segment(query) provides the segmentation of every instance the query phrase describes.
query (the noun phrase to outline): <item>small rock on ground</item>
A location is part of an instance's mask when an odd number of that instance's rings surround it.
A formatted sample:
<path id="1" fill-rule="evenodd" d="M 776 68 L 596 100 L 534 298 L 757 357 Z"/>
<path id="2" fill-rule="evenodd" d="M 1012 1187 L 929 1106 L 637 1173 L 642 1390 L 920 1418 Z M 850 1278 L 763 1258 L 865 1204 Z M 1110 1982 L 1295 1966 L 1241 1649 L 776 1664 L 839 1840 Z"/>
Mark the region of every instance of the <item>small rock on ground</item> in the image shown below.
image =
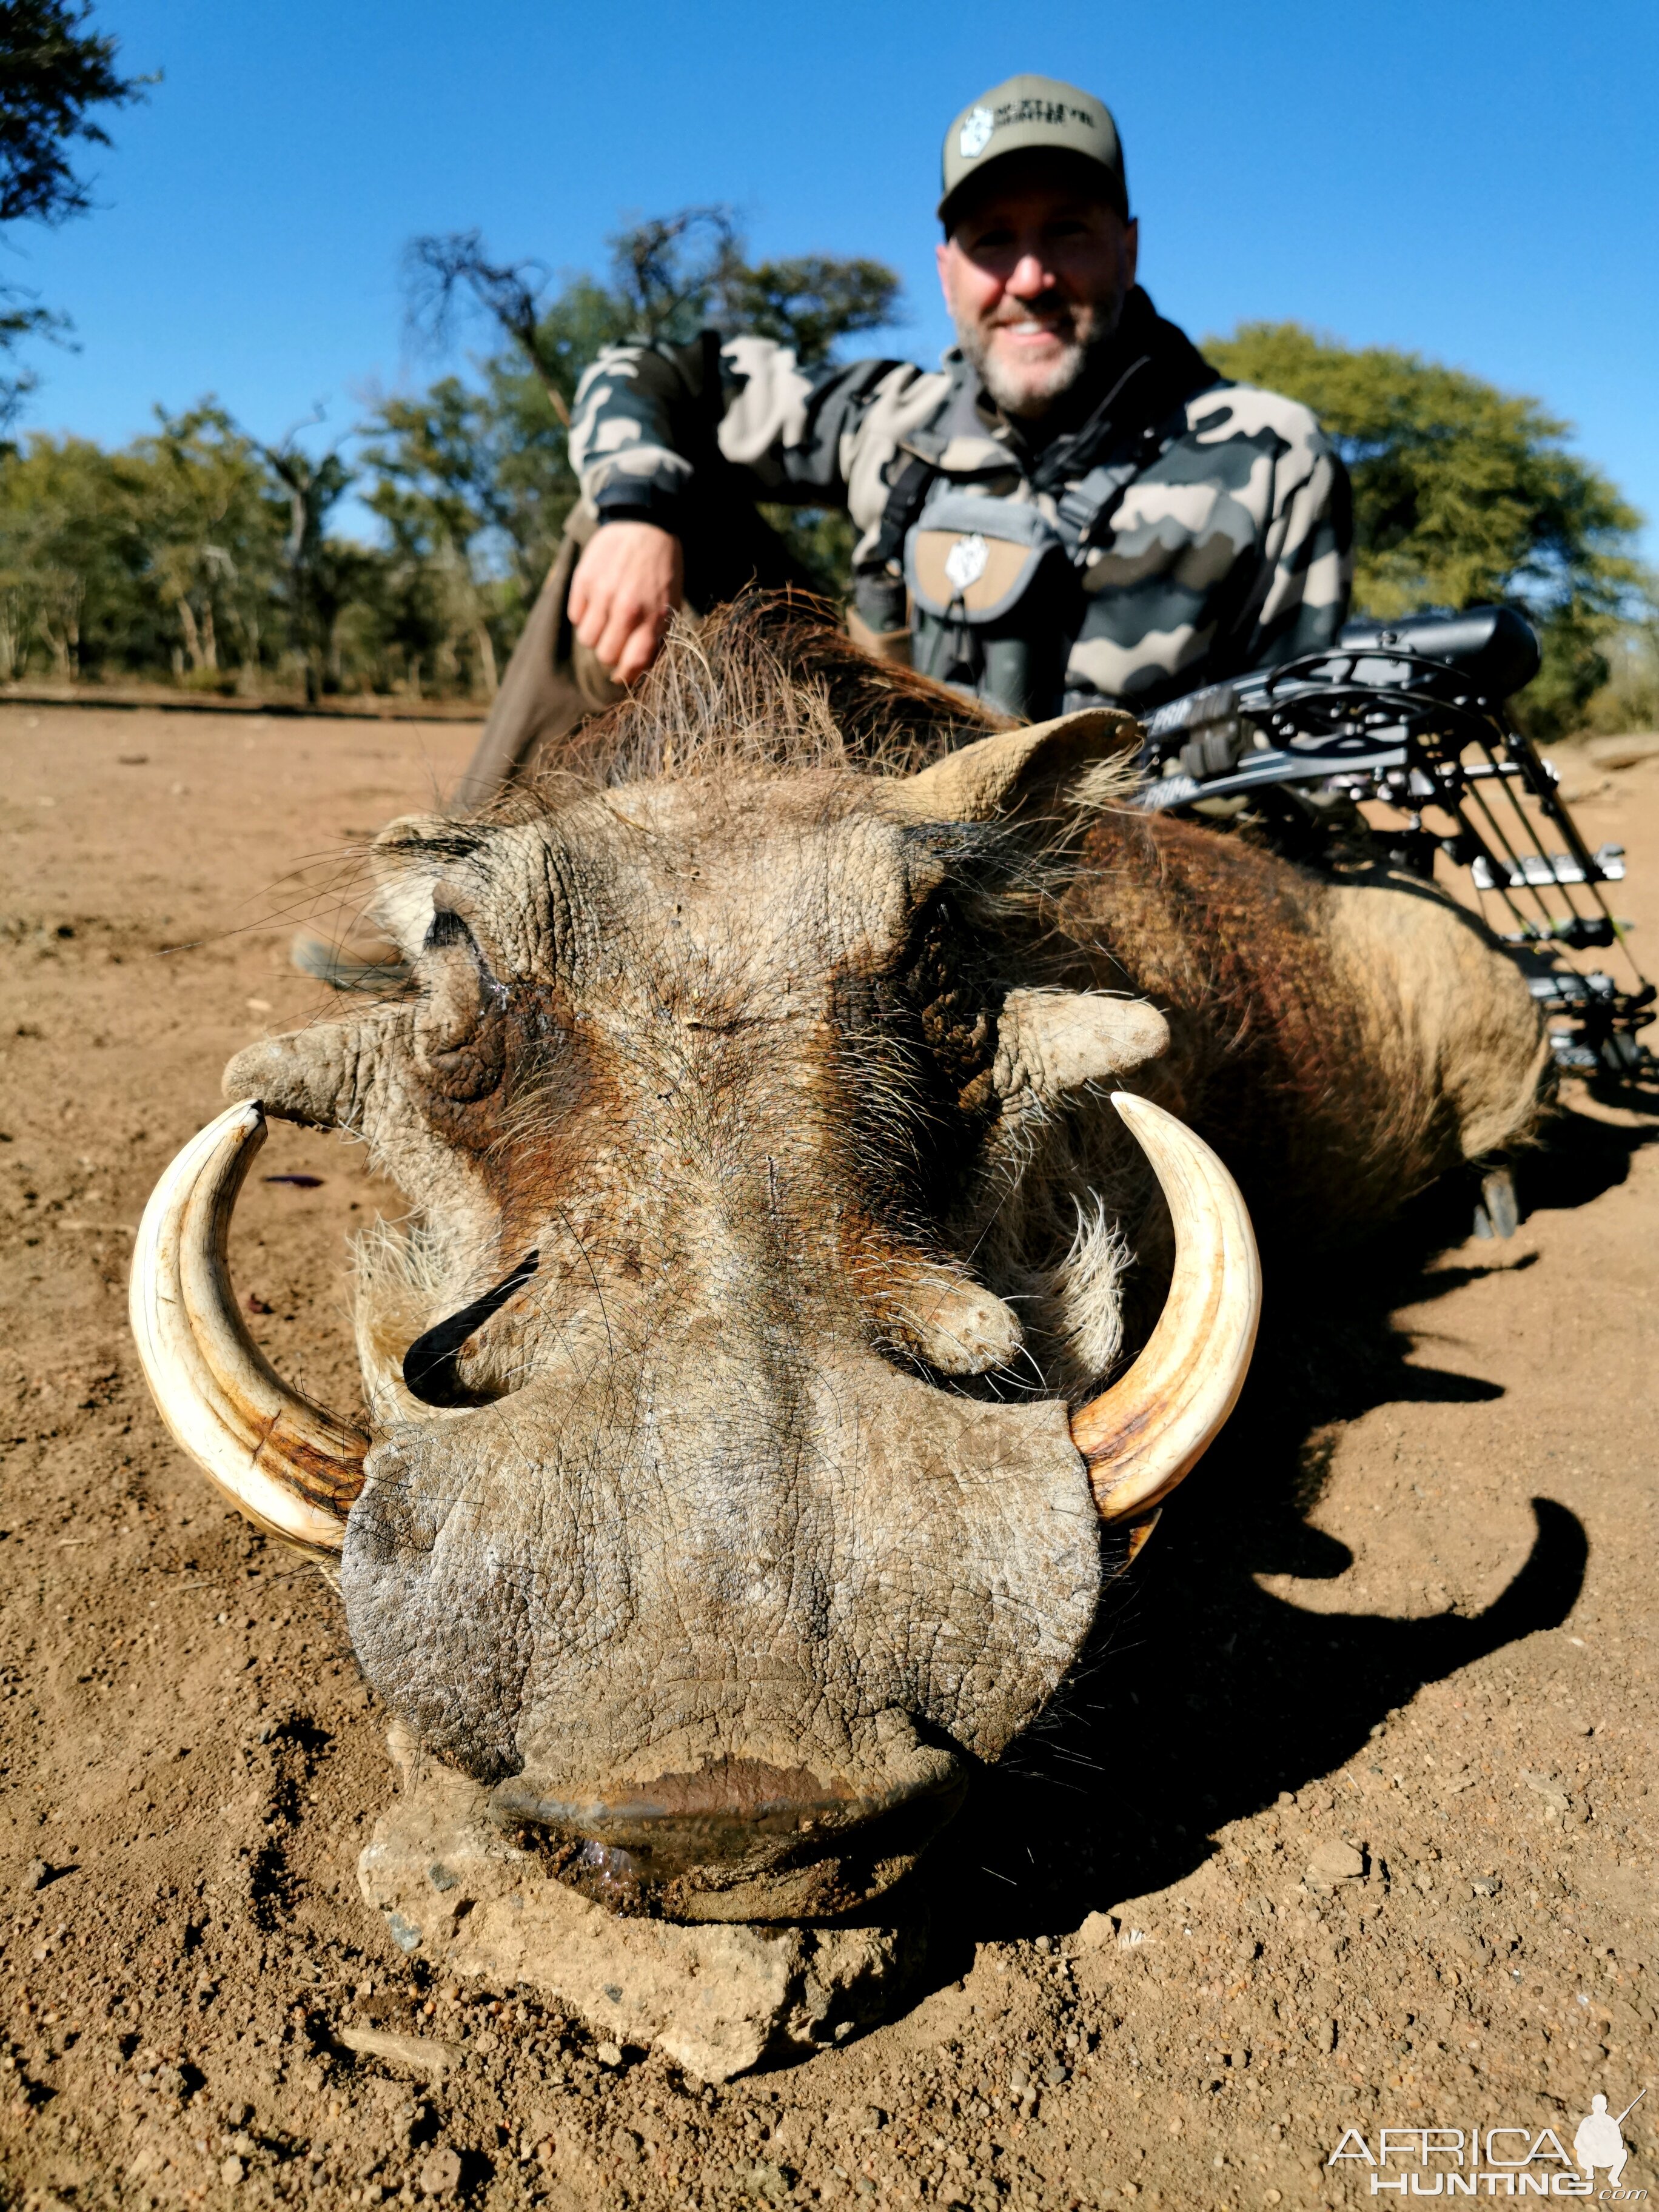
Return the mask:
<path id="1" fill-rule="evenodd" d="M 1341 1881 L 1360 1879 L 1364 1875 L 1365 1865 L 1364 1855 L 1355 1847 L 1339 1839 L 1332 1839 L 1317 1845 L 1308 1861 L 1308 1874 L 1310 1878 L 1327 1884 Z"/>
<path id="2" fill-rule="evenodd" d="M 434 2149 L 425 2160 L 420 2171 L 419 2185 L 427 2196 L 436 2198 L 453 2196 L 459 2187 L 461 2177 L 461 2160 L 453 2148 L 445 2146 Z"/>

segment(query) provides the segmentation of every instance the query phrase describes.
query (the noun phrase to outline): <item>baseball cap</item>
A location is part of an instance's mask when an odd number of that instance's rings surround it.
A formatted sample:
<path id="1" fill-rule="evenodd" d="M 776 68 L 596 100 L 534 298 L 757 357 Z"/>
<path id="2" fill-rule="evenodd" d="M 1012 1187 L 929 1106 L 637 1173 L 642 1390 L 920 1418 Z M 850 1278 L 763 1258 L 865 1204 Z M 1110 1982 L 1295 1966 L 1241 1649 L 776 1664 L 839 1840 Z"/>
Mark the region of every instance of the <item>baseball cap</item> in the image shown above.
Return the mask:
<path id="1" fill-rule="evenodd" d="M 957 117 L 946 135 L 943 152 L 942 196 L 937 213 L 949 228 L 958 194 L 994 162 L 1010 154 L 1042 148 L 1084 158 L 1100 169 L 1102 190 L 1109 204 L 1127 221 L 1128 213 L 1127 182 L 1120 140 L 1113 115 L 1102 101 L 1075 86 L 1042 76 L 1014 76 L 981 95 Z"/>

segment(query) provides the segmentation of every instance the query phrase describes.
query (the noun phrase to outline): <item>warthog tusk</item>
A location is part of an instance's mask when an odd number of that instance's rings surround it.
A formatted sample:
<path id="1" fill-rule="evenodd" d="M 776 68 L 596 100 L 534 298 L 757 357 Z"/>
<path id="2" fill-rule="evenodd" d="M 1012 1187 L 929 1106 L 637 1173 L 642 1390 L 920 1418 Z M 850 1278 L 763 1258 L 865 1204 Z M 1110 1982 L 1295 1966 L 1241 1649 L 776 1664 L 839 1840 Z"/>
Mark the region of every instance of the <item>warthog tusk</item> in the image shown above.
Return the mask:
<path id="1" fill-rule="evenodd" d="M 233 1206 L 266 1132 L 262 1107 L 249 1102 L 228 1109 L 180 1151 L 157 1183 L 137 1231 L 131 1286 L 130 1316 L 145 1375 L 164 1421 L 178 1443 L 255 1523 L 318 1556 L 340 1549 L 347 1510 L 361 1488 L 368 1437 L 285 1385 L 246 1334 L 229 1279 L 226 1252 Z M 1148 1155 L 1170 1209 L 1177 1248 L 1171 1288 L 1155 1331 L 1127 1375 L 1071 1417 L 1072 1438 L 1086 1462 L 1097 1507 L 1109 1524 L 1143 1521 L 1195 1464 L 1231 1413 L 1249 1366 L 1261 1308 L 1260 1272 L 1252 1227 L 1237 1186 L 1214 1152 L 1175 1117 L 1142 1097 L 1118 1092 L 1112 1102 Z"/>
<path id="2" fill-rule="evenodd" d="M 1228 1170 L 1211 1148 L 1173 1115 L 1141 1097 L 1119 1091 L 1112 1102 L 1149 1158 L 1170 1210 L 1176 1243 L 1170 1291 L 1153 1334 L 1127 1375 L 1072 1416 L 1072 1438 L 1085 1460 L 1097 1505 L 1109 1525 L 1143 1518 L 1185 1477 L 1218 1434 L 1238 1397 L 1254 1348 L 1261 1307 L 1261 1276 L 1255 1240 L 1243 1197 Z"/>
<path id="3" fill-rule="evenodd" d="M 368 1437 L 288 1387 L 252 1342 L 238 1311 L 227 1262 L 228 1229 L 236 1199 L 266 1133 L 263 1107 L 252 1101 L 227 1109 L 182 1149 L 159 1180 L 138 1226 L 131 1282 L 129 1314 L 144 1373 L 165 1424 L 179 1445 L 256 1524 L 316 1555 L 332 1556 L 341 1548 L 347 1510 L 362 1486 Z"/>

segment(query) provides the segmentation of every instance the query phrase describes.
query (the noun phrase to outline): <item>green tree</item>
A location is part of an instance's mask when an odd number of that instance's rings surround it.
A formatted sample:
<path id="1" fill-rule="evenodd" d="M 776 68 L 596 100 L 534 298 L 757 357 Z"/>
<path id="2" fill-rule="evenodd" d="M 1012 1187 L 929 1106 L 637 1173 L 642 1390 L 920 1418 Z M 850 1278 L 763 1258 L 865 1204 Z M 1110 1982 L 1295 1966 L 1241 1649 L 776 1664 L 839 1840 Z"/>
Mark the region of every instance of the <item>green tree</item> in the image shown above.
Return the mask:
<path id="1" fill-rule="evenodd" d="M 9 679 L 33 665 L 65 681 L 94 669 L 190 674 L 195 681 L 218 685 L 281 657 L 289 617 L 283 593 L 282 529 L 285 511 L 258 451 L 210 401 L 175 417 L 158 412 L 158 429 L 121 452 L 107 454 L 90 441 L 33 434 L 23 449 L 0 453 L 0 676 Z"/>
<path id="2" fill-rule="evenodd" d="M 507 416 L 489 390 L 477 392 L 453 376 L 441 379 L 419 398 L 382 400 L 368 428 L 371 441 L 361 457 L 374 482 L 365 501 L 385 525 L 395 563 L 423 570 L 428 585 L 422 605 L 434 681 L 445 687 L 465 675 L 472 689 L 493 696 L 499 659 L 491 620 L 498 594 L 491 590 L 515 544 L 515 526 L 523 522 L 512 495 L 514 453 Z"/>
<path id="3" fill-rule="evenodd" d="M 13 449 L 0 456 L 0 681 L 11 681 L 37 659 L 57 681 L 70 681 L 80 672 L 83 657 L 112 636 L 126 637 L 148 628 L 143 592 L 137 587 L 118 475 L 108 456 L 90 441 L 36 435 L 23 453 Z"/>
<path id="4" fill-rule="evenodd" d="M 722 319 L 732 329 L 746 331 L 791 345 L 802 366 L 813 368 L 830 360 L 842 339 L 893 324 L 899 317 L 900 280 L 890 266 L 874 260 L 815 255 L 746 264 L 739 261 L 722 278 Z"/>
<path id="5" fill-rule="evenodd" d="M 131 532 L 140 550 L 141 574 L 176 627 L 170 650 L 175 670 L 210 685 L 237 665 L 252 671 L 276 656 L 283 638 L 284 539 L 289 507 L 259 449 L 210 397 L 177 416 L 157 408 L 157 428 L 120 456 L 118 477 Z"/>
<path id="6" fill-rule="evenodd" d="M 1591 696 L 1608 679 L 1605 644 L 1623 623 L 1651 605 L 1650 580 L 1633 556 L 1632 537 L 1642 520 L 1603 474 L 1565 448 L 1571 428 L 1532 398 L 1506 393 L 1479 378 L 1393 348 L 1350 349 L 1294 323 L 1243 325 L 1230 338 L 1206 340 L 1203 350 L 1228 376 L 1287 393 L 1313 409 L 1346 460 L 1354 484 L 1356 550 L 1355 610 L 1383 618 L 1423 607 L 1509 601 L 1521 607 L 1540 630 L 1544 665 L 1519 706 L 1534 734 L 1550 737 L 1577 726 Z"/>
<path id="7" fill-rule="evenodd" d="M 110 143 L 93 111 L 123 106 L 141 96 L 144 80 L 122 77 L 116 67 L 116 40 L 87 28 L 90 9 L 70 0 L 0 0 L 0 226 L 28 220 L 54 225 L 90 208 L 89 186 L 74 166 L 80 148 Z M 11 354 L 29 335 L 65 336 L 68 320 L 33 301 L 15 286 L 0 286 L 0 354 Z M 0 425 L 9 422 L 35 380 L 30 372 L 14 369 L 0 375 Z"/>
<path id="8" fill-rule="evenodd" d="M 309 424 L 295 426 L 276 447 L 252 443 L 287 499 L 288 526 L 282 546 L 287 574 L 287 611 L 291 644 L 301 656 L 307 702 L 314 703 L 324 690 L 338 688 L 332 649 L 334 626 L 359 576 L 356 563 L 341 560 L 325 536 L 327 519 L 357 475 L 335 447 L 316 459 L 297 443 L 298 430 Z M 309 421 L 321 420 L 320 408 Z"/>

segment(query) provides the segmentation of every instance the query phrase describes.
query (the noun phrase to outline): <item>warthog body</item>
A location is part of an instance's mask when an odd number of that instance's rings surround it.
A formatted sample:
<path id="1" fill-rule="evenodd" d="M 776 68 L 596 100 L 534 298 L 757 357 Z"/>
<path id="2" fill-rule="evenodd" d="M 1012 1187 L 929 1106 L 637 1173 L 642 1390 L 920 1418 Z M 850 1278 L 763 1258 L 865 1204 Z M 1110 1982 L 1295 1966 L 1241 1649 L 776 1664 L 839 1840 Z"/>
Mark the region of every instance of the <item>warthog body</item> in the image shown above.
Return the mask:
<path id="1" fill-rule="evenodd" d="M 1234 840 L 1121 807 L 1125 718 L 1085 715 L 1036 733 L 946 730 L 969 709 L 798 635 L 787 669 L 741 623 L 678 650 L 574 775 L 491 817 L 405 820 L 380 841 L 380 913 L 415 966 L 406 998 L 240 1054 L 226 1088 L 275 1114 L 362 1133 L 414 1203 L 414 1228 L 362 1250 L 360 1332 L 374 1441 L 344 1532 L 341 1577 L 351 1638 L 370 1681 L 428 1747 L 494 1788 L 502 1816 L 545 1825 L 572 1878 L 692 1917 L 770 1917 L 847 1911 L 884 1888 L 1053 1693 L 1087 1638 L 1112 1557 L 1066 1417 L 1151 1322 L 1169 1272 L 1168 1217 L 1104 1092 L 1127 1081 L 1207 1135 L 1250 1199 L 1271 1267 L 1385 1214 L 1412 1188 L 1523 1131 L 1534 1108 L 1541 1041 L 1524 983 L 1478 925 L 1420 889 L 1333 888 Z M 534 1255 L 503 1302 L 418 1370 L 402 1369 L 410 1346 Z M 884 772 L 903 745 L 942 756 L 918 776 Z"/>

